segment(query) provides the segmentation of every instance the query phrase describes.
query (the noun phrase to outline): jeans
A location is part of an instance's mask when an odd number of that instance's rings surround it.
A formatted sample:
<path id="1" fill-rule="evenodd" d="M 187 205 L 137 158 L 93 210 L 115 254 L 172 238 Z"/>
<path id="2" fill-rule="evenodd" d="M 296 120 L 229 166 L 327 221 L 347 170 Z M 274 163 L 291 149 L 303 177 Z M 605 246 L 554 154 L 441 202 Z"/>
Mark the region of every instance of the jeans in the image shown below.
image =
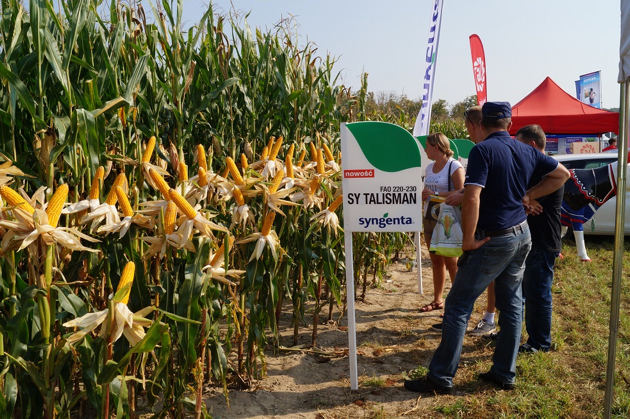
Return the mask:
<path id="1" fill-rule="evenodd" d="M 501 312 L 501 330 L 496 345 L 491 372 L 497 379 L 507 384 L 514 384 L 516 372 L 516 359 L 521 336 L 523 303 L 521 288 L 526 257 L 531 247 L 531 238 L 529 228 L 525 227 L 522 231 L 492 238 L 478 249 L 464 252 L 459 262 L 459 269 L 450 291 L 446 299 L 441 342 L 434 355 L 429 367 L 428 378 L 440 385 L 451 387 L 460 360 L 465 333 L 475 302 L 492 281 L 495 281 L 496 305 Z"/>
<path id="2" fill-rule="evenodd" d="M 551 344 L 552 296 L 551 288 L 554 276 L 554 266 L 557 253 L 534 246 L 527 257 L 523 280 L 523 295 L 525 307 L 525 317 L 526 329 L 529 337 L 527 343 L 536 350 L 549 351 Z"/>

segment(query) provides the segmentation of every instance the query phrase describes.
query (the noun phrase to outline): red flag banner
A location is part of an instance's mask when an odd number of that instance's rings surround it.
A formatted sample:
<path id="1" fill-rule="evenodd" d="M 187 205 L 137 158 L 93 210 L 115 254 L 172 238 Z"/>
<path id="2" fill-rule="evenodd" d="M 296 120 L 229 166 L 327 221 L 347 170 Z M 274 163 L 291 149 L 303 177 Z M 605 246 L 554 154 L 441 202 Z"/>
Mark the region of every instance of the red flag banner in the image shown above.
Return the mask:
<path id="1" fill-rule="evenodd" d="M 483 105 L 487 100 L 486 68 L 485 54 L 482 43 L 478 35 L 474 34 L 469 36 L 473 68 L 473 72 L 478 101 L 478 105 Z"/>

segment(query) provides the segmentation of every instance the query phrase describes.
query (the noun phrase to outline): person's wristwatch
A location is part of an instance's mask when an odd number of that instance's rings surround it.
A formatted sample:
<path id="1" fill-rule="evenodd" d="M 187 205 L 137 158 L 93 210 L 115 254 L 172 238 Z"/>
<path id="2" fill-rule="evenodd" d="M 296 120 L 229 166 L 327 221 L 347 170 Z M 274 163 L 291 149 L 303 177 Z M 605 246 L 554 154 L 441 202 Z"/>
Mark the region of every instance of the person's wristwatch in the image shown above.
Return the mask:
<path id="1" fill-rule="evenodd" d="M 439 191 L 436 191 L 435 194 L 437 196 L 439 196 Z"/>

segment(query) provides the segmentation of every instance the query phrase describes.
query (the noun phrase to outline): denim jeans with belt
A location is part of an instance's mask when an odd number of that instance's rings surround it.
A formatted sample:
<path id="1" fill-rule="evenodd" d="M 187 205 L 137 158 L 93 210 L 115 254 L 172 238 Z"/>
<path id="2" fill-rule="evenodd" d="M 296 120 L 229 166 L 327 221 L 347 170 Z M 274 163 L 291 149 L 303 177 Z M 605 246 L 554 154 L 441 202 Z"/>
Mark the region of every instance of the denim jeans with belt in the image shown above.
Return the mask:
<path id="1" fill-rule="evenodd" d="M 525 223 L 522 229 L 492 238 L 478 249 L 464 252 L 459 262 L 459 269 L 450 291 L 446 299 L 441 342 L 434 355 L 429 368 L 428 377 L 437 384 L 449 387 L 453 385 L 453 380 L 460 360 L 465 333 L 475 302 L 492 281 L 495 281 L 496 306 L 501 312 L 501 328 L 493 358 L 492 374 L 503 383 L 514 384 L 516 372 L 516 359 L 521 336 L 523 303 L 522 298 L 522 284 L 525 260 L 531 247 L 531 238 L 529 229 Z"/>
<path id="2" fill-rule="evenodd" d="M 558 253 L 546 250 L 537 246 L 533 246 L 527 258 L 523 280 L 523 297 L 525 301 L 525 319 L 528 336 L 528 344 L 536 350 L 549 351 L 551 344 L 552 296 L 551 288 L 554 276 L 554 264 Z"/>

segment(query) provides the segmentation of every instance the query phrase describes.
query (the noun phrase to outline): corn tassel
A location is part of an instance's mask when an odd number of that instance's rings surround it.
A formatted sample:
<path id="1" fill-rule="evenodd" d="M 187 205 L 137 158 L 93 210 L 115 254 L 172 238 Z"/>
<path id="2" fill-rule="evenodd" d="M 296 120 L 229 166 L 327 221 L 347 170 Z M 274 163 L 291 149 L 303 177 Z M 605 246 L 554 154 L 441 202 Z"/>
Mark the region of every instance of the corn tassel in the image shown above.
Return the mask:
<path id="1" fill-rule="evenodd" d="M 239 188 L 234 188 L 233 191 L 233 195 L 239 207 L 245 204 L 244 198 L 242 193 Z"/>
<path id="2" fill-rule="evenodd" d="M 133 284 L 135 273 L 135 263 L 130 261 L 125 266 L 122 273 L 117 289 L 117 293 L 122 290 L 126 287 L 128 287 L 124 292 L 122 296 L 120 296 L 118 301 L 114 302 L 119 302 L 123 304 L 128 304 L 131 289 L 131 285 Z"/>
<path id="3" fill-rule="evenodd" d="M 272 185 L 269 188 L 269 193 L 271 194 L 275 193 L 278 189 L 282 180 L 283 180 L 284 176 L 284 172 L 283 170 L 279 170 L 274 177 Z"/>
<path id="4" fill-rule="evenodd" d="M 178 171 L 179 179 L 180 183 L 186 181 L 188 181 L 188 168 L 184 161 L 180 161 L 182 162 L 179 162 Z"/>
<path id="5" fill-rule="evenodd" d="M 317 148 L 313 142 L 310 142 L 310 152 L 311 150 L 310 157 L 312 162 L 317 162 L 318 156 Z"/>
<path id="6" fill-rule="evenodd" d="M 176 219 L 177 215 L 177 205 L 173 201 L 169 201 L 165 212 L 164 221 L 164 228 L 165 234 L 169 235 L 173 233 Z"/>
<path id="7" fill-rule="evenodd" d="M 220 247 L 216 253 L 211 261 L 210 265 L 214 266 L 220 259 L 224 258 L 225 246 L 223 242 Z M 230 236 L 229 238 L 228 251 L 229 252 L 235 240 L 235 238 Z"/>
<path id="8" fill-rule="evenodd" d="M 292 155 L 290 154 L 289 153 L 286 157 L 285 165 L 287 173 L 287 177 L 294 179 L 294 173 L 292 159 Z"/>
<path id="9" fill-rule="evenodd" d="M 275 218 L 275 211 L 268 211 L 268 212 L 263 224 L 262 232 L 261 232 L 263 236 L 267 236 L 270 232 Z"/>
<path id="10" fill-rule="evenodd" d="M 262 160 L 266 160 L 268 158 L 269 154 L 269 149 L 268 147 L 264 147 L 262 151 Z"/>
<path id="11" fill-rule="evenodd" d="M 324 174 L 325 165 L 323 157 L 323 153 L 321 149 L 318 149 L 317 152 L 317 173 L 321 175 Z"/>
<path id="12" fill-rule="evenodd" d="M 125 217 L 133 217 L 133 211 L 127 195 L 121 187 L 117 186 L 115 189 L 119 205 Z"/>
<path id="13" fill-rule="evenodd" d="M 324 143 L 322 144 L 323 148 L 326 158 L 326 160 L 327 162 L 334 161 L 334 157 L 329 147 Z"/>
<path id="14" fill-rule="evenodd" d="M 227 167 L 234 180 L 234 182 L 238 185 L 242 185 L 243 183 L 243 179 L 241 175 L 232 158 L 228 156 L 225 160 L 226 164 Z"/>
<path id="15" fill-rule="evenodd" d="M 174 189 L 170 189 L 169 193 L 172 201 L 176 204 L 179 209 L 187 218 L 192 220 L 196 217 L 197 213 L 195 209 L 186 201 L 187 200 Z"/>
<path id="16" fill-rule="evenodd" d="M 0 194 L 3 198 L 10 206 L 19 208 L 26 211 L 30 214 L 34 214 L 35 210 L 22 196 L 12 189 L 7 186 L 0 186 Z"/>
<path id="17" fill-rule="evenodd" d="M 109 205 L 115 205 L 117 201 L 117 195 L 115 191 L 117 186 L 119 186 L 123 188 L 124 191 L 127 180 L 125 175 L 123 171 L 117 177 L 114 182 L 110 191 L 106 199 L 106 203 Z"/>
<path id="18" fill-rule="evenodd" d="M 333 212 L 340 206 L 343 201 L 343 195 L 339 195 L 329 206 L 328 209 L 328 211 Z"/>
<path id="19" fill-rule="evenodd" d="M 298 157 L 297 167 L 300 168 L 301 168 L 306 155 L 306 151 L 307 150 L 303 149 L 300 154 L 299 159 Z"/>
<path id="20" fill-rule="evenodd" d="M 240 161 L 241 159 L 241 167 L 243 171 L 244 174 L 245 172 L 248 167 L 248 163 L 246 155 L 243 152 L 241 155 Z"/>
<path id="21" fill-rule="evenodd" d="M 48 218 L 48 223 L 51 227 L 56 228 L 60 217 L 63 206 L 67 199 L 68 193 L 68 184 L 61 184 L 57 189 L 51 198 L 48 204 L 46 211 Z"/>
<path id="22" fill-rule="evenodd" d="M 153 182 L 157 188 L 162 194 L 166 201 L 170 200 L 170 192 L 169 194 L 170 187 L 161 175 L 156 171 L 150 168 L 149 174 Z"/>
<path id="23" fill-rule="evenodd" d="M 156 137 L 152 136 L 148 141 L 142 157 L 142 161 L 143 163 L 148 162 L 146 163 L 150 162 L 155 146 L 156 142 Z"/>
<path id="24" fill-rule="evenodd" d="M 89 195 L 89 199 L 94 200 L 99 198 L 100 186 L 100 181 L 101 183 L 104 177 L 104 168 L 101 166 L 99 166 L 93 179 Z"/>
<path id="25" fill-rule="evenodd" d="M 205 169 L 201 167 L 199 167 L 198 170 L 198 182 L 197 182 L 200 187 L 203 187 L 207 185 L 209 183 L 208 182 Z"/>
<path id="26" fill-rule="evenodd" d="M 205 151 L 204 147 L 200 144 L 198 144 L 197 147 L 197 158 L 198 168 L 201 168 L 205 170 L 203 171 L 207 171 L 207 164 Z"/>
<path id="27" fill-rule="evenodd" d="M 269 160 L 275 161 L 282 145 L 283 141 L 283 137 L 281 135 L 276 142 L 271 150 L 269 158 Z"/>

